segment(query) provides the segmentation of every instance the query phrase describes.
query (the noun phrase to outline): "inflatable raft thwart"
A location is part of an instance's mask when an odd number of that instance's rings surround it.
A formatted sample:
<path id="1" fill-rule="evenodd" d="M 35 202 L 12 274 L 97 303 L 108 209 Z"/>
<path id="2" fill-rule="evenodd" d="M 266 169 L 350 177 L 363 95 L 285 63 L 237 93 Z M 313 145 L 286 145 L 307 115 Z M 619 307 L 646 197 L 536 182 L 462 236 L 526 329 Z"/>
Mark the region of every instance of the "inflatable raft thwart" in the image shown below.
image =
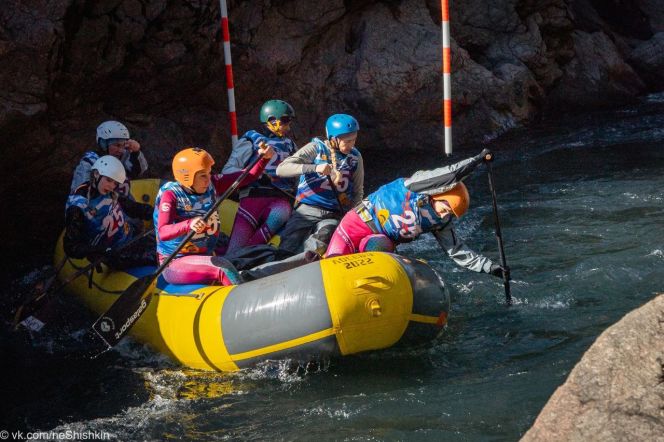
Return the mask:
<path id="1" fill-rule="evenodd" d="M 417 345 L 433 340 L 446 323 L 449 309 L 449 295 L 443 282 L 432 268 L 424 262 L 386 253 L 370 252 L 325 259 L 275 275 L 236 286 L 170 285 L 160 276 L 151 303 L 130 331 L 134 337 L 188 367 L 207 370 L 233 371 L 270 359 L 291 359 L 306 362 L 336 355 L 347 355 L 389 347 L 399 342 L 409 345 Z M 135 279 L 154 272 L 155 267 L 143 267 L 124 272 L 106 270 L 102 273 L 95 273 L 89 289 L 87 278 L 76 278 L 68 289 L 99 315 L 104 312 Z M 69 259 L 59 275 L 63 280 L 87 264 L 87 260 Z M 61 237 L 56 248 L 56 263 L 64 257 Z"/>

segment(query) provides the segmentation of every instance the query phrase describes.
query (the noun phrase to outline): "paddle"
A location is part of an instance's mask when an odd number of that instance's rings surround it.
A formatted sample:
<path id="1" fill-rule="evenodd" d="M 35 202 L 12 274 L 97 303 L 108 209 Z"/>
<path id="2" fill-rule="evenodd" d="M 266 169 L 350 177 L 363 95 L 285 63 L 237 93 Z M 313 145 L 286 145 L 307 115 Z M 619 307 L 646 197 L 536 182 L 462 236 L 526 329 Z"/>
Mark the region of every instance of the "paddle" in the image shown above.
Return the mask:
<path id="1" fill-rule="evenodd" d="M 273 185 L 271 186 L 293 201 L 296 201 L 296 196 L 292 193 L 278 187 L 279 186 Z"/>
<path id="2" fill-rule="evenodd" d="M 492 196 L 492 201 L 494 216 L 496 234 L 500 255 L 501 267 L 505 270 L 503 273 L 503 279 L 505 292 L 506 302 L 510 306 L 512 303 L 511 293 L 509 279 L 509 271 L 507 266 L 499 220 L 497 202 L 491 162 L 493 161 L 493 154 L 489 152 L 485 154 L 484 160 L 487 165 L 489 185 Z"/>
<path id="3" fill-rule="evenodd" d="M 148 230 L 136 236 L 130 240 L 106 252 L 100 257 L 84 267 L 78 270 L 67 278 L 53 290 L 50 289 L 57 278 L 59 272 L 67 261 L 69 257 L 65 256 L 56 268 L 55 273 L 40 290 L 35 291 L 33 296 L 27 300 L 17 309 L 12 326 L 15 332 L 20 324 L 28 326 L 32 324 L 36 326 L 35 332 L 40 330 L 45 324 L 42 319 L 37 319 L 33 317 L 34 313 L 42 309 L 54 296 L 65 288 L 70 283 L 82 275 L 86 274 L 101 264 L 104 259 L 109 255 L 130 247 L 148 235 L 153 234 L 153 230 Z"/>
<path id="4" fill-rule="evenodd" d="M 31 292 L 32 296 L 28 296 L 29 294 L 24 297 L 23 301 L 15 313 L 13 320 L 11 329 L 17 332 L 19 324 L 28 318 L 33 312 L 39 308 L 31 305 L 43 299 L 57 278 L 60 271 L 64 266 L 67 261 L 67 255 L 55 266 L 54 273 L 40 288 L 39 283 L 34 286 Z M 29 308 L 29 314 L 23 314 Z"/>
<path id="5" fill-rule="evenodd" d="M 334 194 L 339 207 L 339 209 L 343 216 L 344 207 L 341 202 L 338 191 L 337 190 L 334 183 L 330 175 L 327 175 L 328 182 L 330 186 L 332 191 Z"/>
<path id="6" fill-rule="evenodd" d="M 110 348 L 116 345 L 126 334 L 146 310 L 151 300 L 154 287 L 159 276 L 187 243 L 192 239 L 196 232 L 191 229 L 178 246 L 161 264 L 154 273 L 139 278 L 126 289 L 106 312 L 101 315 L 92 325 L 93 330 Z M 209 210 L 203 217 L 203 221 L 207 221 L 212 216 L 223 201 L 234 191 L 253 168 L 264 157 L 260 153 L 255 160 L 246 168 L 229 188 L 220 196 Z"/>

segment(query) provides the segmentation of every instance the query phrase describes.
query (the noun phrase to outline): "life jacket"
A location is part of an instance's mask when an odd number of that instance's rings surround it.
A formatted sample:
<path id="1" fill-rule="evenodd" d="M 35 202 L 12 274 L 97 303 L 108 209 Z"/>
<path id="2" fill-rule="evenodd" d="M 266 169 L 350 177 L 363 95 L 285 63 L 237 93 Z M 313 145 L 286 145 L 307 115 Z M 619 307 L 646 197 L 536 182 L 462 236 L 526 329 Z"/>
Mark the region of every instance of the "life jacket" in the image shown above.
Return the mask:
<path id="1" fill-rule="evenodd" d="M 269 178 L 269 183 L 262 180 L 257 180 L 246 187 L 259 188 L 269 186 L 274 186 L 288 192 L 292 192 L 295 185 L 295 179 L 291 178 L 281 178 L 276 174 L 276 170 L 279 164 L 295 152 L 296 148 L 294 143 L 289 137 L 280 137 L 273 133 L 268 131 L 267 136 L 254 130 L 250 130 L 244 134 L 241 138 L 251 142 L 252 144 L 253 153 L 245 165 L 245 167 L 253 162 L 258 157 L 259 143 L 262 139 L 269 145 L 273 147 L 275 153 L 266 166 L 264 172 Z"/>
<path id="2" fill-rule="evenodd" d="M 91 245 L 101 245 L 107 247 L 114 247 L 128 241 L 133 235 L 131 224 L 127 222 L 125 214 L 118 200 L 117 195 L 113 192 L 103 196 L 97 192 L 92 192 L 90 188 L 90 181 L 82 185 L 67 199 L 65 211 L 71 207 L 78 207 L 84 212 L 87 237 Z M 97 195 L 88 197 L 89 192 Z"/>
<path id="3" fill-rule="evenodd" d="M 431 205 L 429 196 L 409 190 L 404 184 L 405 178 L 400 178 L 380 187 L 377 191 L 369 195 L 365 201 L 365 205 L 371 216 L 364 221 L 373 223 L 376 229 L 396 242 L 406 242 L 415 239 L 422 233 L 428 232 L 447 225 L 451 220 L 451 216 L 439 217 Z"/>
<path id="4" fill-rule="evenodd" d="M 155 201 L 153 219 L 157 241 L 157 252 L 163 256 L 171 255 L 184 239 L 179 237 L 168 240 L 160 240 L 158 229 L 158 218 L 161 199 L 164 192 L 171 191 L 176 195 L 176 216 L 175 223 L 199 216 L 204 216 L 216 201 L 217 197 L 216 191 L 212 182 L 204 194 L 197 194 L 188 192 L 177 182 L 167 182 L 160 188 Z M 207 222 L 207 228 L 203 233 L 195 234 L 192 238 L 181 250 L 176 257 L 192 254 L 212 255 L 220 234 L 220 222 L 218 213 L 214 212 Z"/>
<path id="5" fill-rule="evenodd" d="M 353 177 L 358 167 L 360 155 L 359 150 L 354 147 L 348 154 L 344 154 L 339 151 L 336 152 L 336 170 L 342 175 L 333 191 L 328 176 L 319 174 L 315 172 L 301 175 L 298 186 L 296 198 L 298 202 L 322 208 L 327 210 L 344 212 L 352 206 L 354 192 L 353 183 Z M 331 150 L 319 137 L 312 140 L 316 148 L 317 154 L 313 164 L 331 164 Z M 343 206 L 340 209 L 337 197 Z"/>

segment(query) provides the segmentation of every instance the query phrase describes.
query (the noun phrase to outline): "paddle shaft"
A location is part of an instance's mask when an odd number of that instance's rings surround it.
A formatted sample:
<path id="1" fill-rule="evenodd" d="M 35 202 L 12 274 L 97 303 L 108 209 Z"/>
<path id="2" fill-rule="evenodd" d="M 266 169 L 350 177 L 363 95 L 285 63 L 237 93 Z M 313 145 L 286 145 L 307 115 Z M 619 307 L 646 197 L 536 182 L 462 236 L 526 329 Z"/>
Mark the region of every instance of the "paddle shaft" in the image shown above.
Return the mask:
<path id="1" fill-rule="evenodd" d="M 287 191 L 278 187 L 278 186 L 273 185 L 272 187 L 273 187 L 280 192 L 285 196 L 294 201 L 296 201 L 296 196 L 290 192 Z"/>
<path id="2" fill-rule="evenodd" d="M 491 162 L 493 159 L 490 153 L 485 159 L 488 172 L 489 187 L 491 192 L 495 226 L 496 236 L 499 249 L 501 266 L 505 271 L 507 268 L 506 260 L 498 212 L 497 202 Z M 503 279 L 506 299 L 506 303 L 510 305 L 512 304 L 511 291 L 510 289 L 509 276 L 507 272 L 503 272 Z"/>
<path id="3" fill-rule="evenodd" d="M 23 313 L 28 304 L 38 302 L 48 291 L 57 278 L 60 271 L 64 266 L 67 260 L 66 254 L 61 261 L 56 266 L 54 270 L 54 274 L 48 279 L 41 289 L 37 290 L 33 289 L 38 294 L 29 299 L 25 295 L 24 300 L 15 313 L 12 324 L 12 329 L 16 331 L 20 322 L 24 320 Z"/>
<path id="4" fill-rule="evenodd" d="M 330 175 L 327 175 L 328 182 L 330 186 L 332 191 L 334 194 L 339 207 L 340 212 L 343 214 L 344 209 L 339 196 L 338 192 L 332 179 Z"/>

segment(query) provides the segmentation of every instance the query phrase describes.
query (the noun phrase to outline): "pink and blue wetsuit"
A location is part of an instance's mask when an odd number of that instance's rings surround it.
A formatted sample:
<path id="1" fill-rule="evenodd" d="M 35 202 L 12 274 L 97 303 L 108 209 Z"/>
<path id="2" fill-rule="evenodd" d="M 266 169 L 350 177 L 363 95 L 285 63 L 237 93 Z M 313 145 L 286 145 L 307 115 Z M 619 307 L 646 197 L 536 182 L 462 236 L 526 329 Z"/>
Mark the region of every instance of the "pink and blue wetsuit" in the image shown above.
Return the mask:
<path id="1" fill-rule="evenodd" d="M 452 223 L 452 215 L 439 216 L 431 205 L 430 197 L 448 190 L 470 173 L 484 159 L 482 154 L 445 167 L 427 171 L 419 171 L 408 178 L 400 178 L 382 186 L 345 215 L 333 234 L 326 252 L 326 257 L 369 251 L 380 251 L 393 252 L 397 244 L 411 241 L 428 232 L 432 233 L 441 247 L 457 265 L 478 272 L 491 273 L 495 264 L 489 259 L 473 251 L 457 236 Z"/>
<path id="2" fill-rule="evenodd" d="M 268 130 L 263 133 L 252 130 L 245 133 L 238 144 L 234 148 L 230 157 L 223 170 L 224 174 L 236 172 L 256 158 L 259 147 L 259 143 L 264 142 L 273 147 L 275 153 L 265 168 L 265 175 L 260 179 L 239 190 L 240 201 L 230 237 L 227 252 L 233 251 L 245 246 L 261 244 L 266 244 L 272 237 L 286 222 L 289 218 L 292 210 L 292 202 L 288 195 L 292 193 L 295 187 L 295 180 L 277 176 L 276 169 L 278 165 L 296 151 L 295 143 L 289 137 L 280 137 Z"/>
<path id="3" fill-rule="evenodd" d="M 157 251 L 160 262 L 173 253 L 184 237 L 189 232 L 192 219 L 203 215 L 212 207 L 219 195 L 229 188 L 241 172 L 215 175 L 208 189 L 202 194 L 195 193 L 176 182 L 168 182 L 161 187 L 156 199 L 153 218 L 157 237 Z M 218 214 L 214 213 L 208 220 L 206 230 L 202 233 L 194 235 L 190 242 L 186 244 L 162 274 L 167 282 L 174 284 L 215 284 L 228 285 L 240 283 L 240 279 L 236 269 L 224 258 L 213 255 L 219 236 L 220 224 Z M 247 185 L 260 177 L 269 160 L 261 159 L 240 184 Z"/>

